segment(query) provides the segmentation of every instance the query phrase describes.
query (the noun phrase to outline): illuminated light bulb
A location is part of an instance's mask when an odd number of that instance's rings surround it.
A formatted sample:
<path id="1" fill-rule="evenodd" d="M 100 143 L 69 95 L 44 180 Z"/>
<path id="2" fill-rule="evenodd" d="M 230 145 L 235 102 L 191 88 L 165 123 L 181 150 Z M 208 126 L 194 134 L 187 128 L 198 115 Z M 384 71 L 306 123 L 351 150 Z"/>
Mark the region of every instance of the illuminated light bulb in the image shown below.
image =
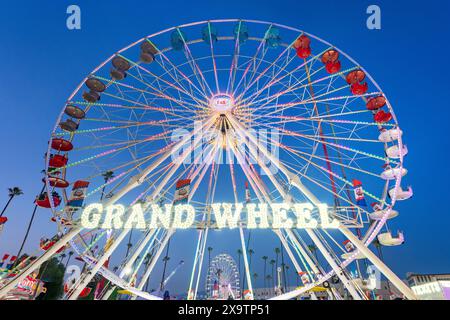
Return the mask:
<path id="1" fill-rule="evenodd" d="M 289 229 L 293 227 L 293 220 L 287 217 L 287 212 L 290 208 L 289 204 L 285 203 L 272 203 L 271 205 L 273 217 L 273 228 L 276 229 L 284 228 Z"/>
<path id="2" fill-rule="evenodd" d="M 175 213 L 174 214 L 174 218 L 172 226 L 172 228 L 185 229 L 190 228 L 194 222 L 195 218 L 195 210 L 193 206 L 192 205 L 184 204 L 179 204 L 181 205 L 176 205 L 174 209 Z M 183 216 L 185 212 L 186 216 L 183 222 Z"/>
<path id="3" fill-rule="evenodd" d="M 333 218 L 330 222 L 330 216 L 328 212 L 328 208 L 327 204 L 319 204 L 318 206 L 320 217 L 321 223 L 321 227 L 325 229 L 335 229 L 339 227 L 340 223 L 337 219 Z"/>
<path id="4" fill-rule="evenodd" d="M 256 211 L 256 204 L 252 203 L 246 204 L 248 222 L 247 224 L 247 228 L 252 229 L 258 228 L 263 229 L 269 228 L 268 217 L 268 205 L 261 202 L 258 206 L 259 211 Z M 259 226 L 256 222 L 256 218 L 260 220 Z"/>
<path id="5" fill-rule="evenodd" d="M 125 208 L 123 205 L 117 204 L 119 205 L 111 205 L 106 208 L 106 213 L 102 228 L 107 229 L 120 229 L 124 226 L 123 225 L 122 217 L 125 212 Z"/>
<path id="6" fill-rule="evenodd" d="M 146 224 L 143 211 L 142 206 L 141 204 L 134 204 L 131 209 L 131 213 L 126 222 L 124 226 L 125 229 L 137 228 L 138 229 L 144 229 L 146 228 Z"/>
<path id="7" fill-rule="evenodd" d="M 170 228 L 172 213 L 172 204 L 165 204 L 165 210 L 164 212 L 160 206 L 156 204 L 152 204 L 151 206 L 152 210 L 151 220 L 149 226 L 150 229 L 155 229 L 162 226 L 162 227 L 168 229 Z M 158 222 L 160 222 L 161 226 L 160 226 Z"/>
<path id="8" fill-rule="evenodd" d="M 215 216 L 217 225 L 219 229 L 225 228 L 227 226 L 231 229 L 236 228 L 240 219 L 243 206 L 240 202 L 236 204 L 236 209 L 233 215 L 232 208 L 233 204 L 229 203 L 216 203 L 211 205 Z M 223 213 L 220 211 L 223 206 Z"/>
<path id="9" fill-rule="evenodd" d="M 101 217 L 103 210 L 103 205 L 99 203 L 94 203 L 85 207 L 85 208 L 82 213 L 81 218 L 81 224 L 83 228 L 92 229 L 98 228 Z"/>
<path id="10" fill-rule="evenodd" d="M 297 228 L 299 228 L 312 229 L 317 228 L 318 224 L 317 220 L 311 217 L 311 213 L 314 207 L 311 203 L 303 203 L 299 204 L 295 204 L 293 205 L 294 209 L 294 212 L 297 218 Z"/>

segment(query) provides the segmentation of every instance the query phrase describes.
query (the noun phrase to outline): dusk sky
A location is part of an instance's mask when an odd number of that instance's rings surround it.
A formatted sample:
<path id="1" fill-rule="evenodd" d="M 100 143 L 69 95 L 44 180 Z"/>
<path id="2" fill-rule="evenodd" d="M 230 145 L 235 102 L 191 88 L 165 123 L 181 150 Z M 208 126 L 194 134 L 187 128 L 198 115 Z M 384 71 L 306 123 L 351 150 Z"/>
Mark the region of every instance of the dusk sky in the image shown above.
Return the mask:
<path id="1" fill-rule="evenodd" d="M 0 253 L 16 254 L 32 211 L 34 198 L 42 187 L 40 170 L 44 169 L 44 155 L 51 132 L 67 98 L 84 77 L 99 64 L 119 49 L 147 35 L 172 26 L 202 20 L 225 18 L 240 18 L 271 21 L 299 28 L 324 39 L 342 49 L 368 70 L 389 98 L 404 133 L 404 142 L 408 145 L 409 153 L 404 162 L 409 172 L 404 181 L 405 186 L 411 185 L 415 192 L 413 199 L 397 204 L 400 215 L 391 226 L 404 232 L 406 240 L 404 246 L 384 249 L 385 261 L 403 279 L 407 272 L 428 273 L 450 273 L 450 211 L 446 206 L 450 173 L 448 162 L 450 144 L 448 137 L 450 114 L 448 93 L 450 65 L 447 55 L 450 49 L 449 36 L 450 3 L 446 1 L 311 1 L 293 0 L 263 1 L 256 0 L 194 1 L 107 1 L 103 0 L 91 1 L 42 0 L 3 3 L 0 13 L 1 64 L 0 91 L 2 111 L 0 173 L 0 207 L 7 201 L 7 187 L 19 186 L 25 193 L 13 201 L 6 214 L 9 220 L 0 238 Z M 55 225 L 49 221 L 51 214 L 49 210 L 39 209 L 25 251 L 38 254 L 39 239 L 43 236 L 52 236 L 55 232 Z M 71 31 L 66 28 L 66 7 L 71 4 L 80 5 L 82 13 L 82 30 Z M 366 26 L 366 7 L 374 3 L 381 7 L 382 30 L 369 30 Z M 273 249 L 254 243 L 253 247 L 258 257 L 273 254 Z M 230 252 L 235 255 L 237 247 Z"/>

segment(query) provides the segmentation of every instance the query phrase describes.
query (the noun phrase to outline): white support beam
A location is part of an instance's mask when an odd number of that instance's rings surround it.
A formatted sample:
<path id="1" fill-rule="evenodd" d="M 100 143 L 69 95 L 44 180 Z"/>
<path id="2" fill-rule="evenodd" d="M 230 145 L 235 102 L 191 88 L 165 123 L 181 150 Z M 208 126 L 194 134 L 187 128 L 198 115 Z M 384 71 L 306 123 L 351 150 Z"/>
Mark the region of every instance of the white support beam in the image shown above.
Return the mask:
<path id="1" fill-rule="evenodd" d="M 249 267 L 249 265 L 247 257 L 247 253 L 244 236 L 243 228 L 239 227 L 240 238 L 241 242 L 243 258 L 247 282 L 248 282 L 248 287 L 251 294 L 250 296 L 250 300 L 254 300 L 254 294 L 253 289 Z"/>
<path id="2" fill-rule="evenodd" d="M 130 230 L 128 229 L 119 234 L 119 235 L 105 252 L 92 269 L 88 269 L 85 276 L 81 280 L 71 294 L 69 295 L 68 300 L 76 300 L 81 293 L 94 277 L 107 260 L 108 260 L 113 252 L 114 252 Z"/>
<path id="3" fill-rule="evenodd" d="M 361 241 L 350 231 L 342 225 L 339 229 L 371 263 L 373 263 L 386 277 L 390 281 L 399 289 L 404 296 L 411 300 L 417 299 L 412 290 L 394 273 Z M 251 142 L 258 146 L 258 150 L 260 151 L 283 173 L 293 186 L 294 186 L 300 191 L 316 206 L 320 204 L 320 202 L 313 193 L 308 190 L 301 182 L 299 176 L 289 171 L 278 159 L 274 158 L 272 154 L 269 153 L 265 147 L 260 145 L 257 140 L 252 134 L 248 133 L 247 136 Z M 235 128 L 237 133 L 245 132 L 245 129 L 233 116 L 229 115 L 228 119 Z"/>
<path id="4" fill-rule="evenodd" d="M 147 281 L 157 262 L 159 258 L 167 244 L 169 240 L 173 235 L 176 231 L 173 229 L 169 229 L 166 234 L 154 256 L 151 261 L 147 269 L 141 279 L 137 288 L 138 290 L 142 290 L 142 289 Z M 133 296 L 130 300 L 136 300 L 137 296 Z"/>
<path id="5" fill-rule="evenodd" d="M 206 248 L 208 234 L 209 228 L 206 228 L 205 230 L 203 240 L 202 238 L 203 244 L 200 250 L 200 257 L 197 276 L 196 284 L 193 297 L 193 300 L 196 300 L 197 296 L 198 289 L 200 281 L 200 278 L 202 270 L 204 256 Z"/>

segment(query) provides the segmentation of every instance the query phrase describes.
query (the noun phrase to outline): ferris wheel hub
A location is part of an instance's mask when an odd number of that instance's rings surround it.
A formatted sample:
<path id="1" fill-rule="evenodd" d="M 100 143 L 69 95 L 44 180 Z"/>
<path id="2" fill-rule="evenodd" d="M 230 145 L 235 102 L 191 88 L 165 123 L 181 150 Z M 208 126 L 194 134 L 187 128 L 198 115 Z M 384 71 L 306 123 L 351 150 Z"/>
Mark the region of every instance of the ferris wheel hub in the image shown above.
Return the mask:
<path id="1" fill-rule="evenodd" d="M 228 94 L 218 94 L 213 96 L 210 100 L 210 106 L 212 110 L 221 113 L 232 111 L 234 107 L 234 100 L 232 96 Z"/>

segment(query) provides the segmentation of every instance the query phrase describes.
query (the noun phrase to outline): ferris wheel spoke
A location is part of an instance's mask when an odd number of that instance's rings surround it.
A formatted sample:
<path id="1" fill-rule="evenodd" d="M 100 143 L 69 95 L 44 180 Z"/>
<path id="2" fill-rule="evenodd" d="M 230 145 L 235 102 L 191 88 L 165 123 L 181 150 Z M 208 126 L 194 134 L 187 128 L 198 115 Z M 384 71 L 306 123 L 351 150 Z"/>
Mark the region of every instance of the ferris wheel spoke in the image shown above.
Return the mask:
<path id="1" fill-rule="evenodd" d="M 189 111 L 191 112 L 195 110 L 188 107 L 188 106 L 198 108 L 198 104 L 190 103 L 185 101 L 179 100 L 167 95 L 167 94 L 157 92 L 157 93 L 153 92 L 143 89 L 137 88 L 127 84 L 120 82 L 115 82 L 115 83 L 118 87 L 122 87 L 138 92 L 143 95 L 146 94 L 152 95 L 156 97 L 174 102 L 178 105 L 182 107 L 184 107 Z M 104 94 L 115 98 L 120 98 L 116 95 L 110 94 L 111 93 L 104 92 Z M 126 99 L 122 97 L 120 100 L 122 100 L 133 103 L 133 102 L 136 103 L 136 101 Z"/>
<path id="2" fill-rule="evenodd" d="M 161 87 L 161 82 L 171 88 L 175 89 L 179 93 L 185 94 L 188 98 L 193 100 L 200 104 L 204 104 L 204 101 L 198 99 L 193 92 L 186 89 L 182 84 L 179 79 L 172 75 L 172 74 L 169 70 L 165 68 L 164 64 L 161 63 L 157 60 L 155 60 L 159 65 L 165 72 L 165 73 L 159 76 L 149 70 L 145 68 L 140 64 L 132 61 L 123 56 L 120 56 L 137 68 L 138 73 L 140 77 L 133 75 L 130 71 L 129 75 L 136 80 L 140 82 L 146 86 L 156 91 L 161 95 L 165 95 L 161 90 L 154 87 L 154 85 L 145 80 L 140 71 L 142 71 L 151 76 L 153 80 L 152 83 L 157 82 Z M 169 81 L 163 78 L 165 75 L 169 75 L 169 77 L 174 81 Z"/>
<path id="3" fill-rule="evenodd" d="M 231 64 L 228 79 L 226 92 L 227 94 L 231 92 L 233 92 L 232 96 L 233 95 L 234 95 L 233 89 L 237 71 L 238 67 L 239 49 L 240 49 L 239 42 L 239 36 L 235 36 L 233 56 L 231 60 Z M 239 22 L 239 26 L 238 33 L 239 35 L 241 24 L 243 22 Z M 249 63 L 248 68 L 251 67 Z"/>
<path id="4" fill-rule="evenodd" d="M 206 80 L 200 68 L 196 62 L 196 60 L 193 56 L 187 43 L 184 36 L 181 32 L 179 28 L 175 28 L 182 41 L 184 46 L 186 59 L 187 59 L 195 76 L 203 91 L 205 97 L 209 96 L 206 92 L 208 90 L 209 94 L 213 95 L 213 93 Z"/>
<path id="5" fill-rule="evenodd" d="M 297 58 L 295 56 L 290 59 L 274 76 L 269 79 L 272 79 L 261 88 L 254 93 L 240 100 L 239 103 L 245 104 L 247 101 L 251 100 L 250 105 L 254 104 L 254 100 L 263 92 L 269 89 L 273 86 L 281 82 L 285 78 L 289 76 L 293 76 L 297 71 L 301 70 L 309 63 L 318 59 L 323 53 L 322 52 L 317 55 L 304 62 L 290 71 L 287 68 L 291 62 Z M 268 100 L 273 101 L 278 97 L 282 95 L 303 88 L 298 86 L 306 80 L 306 75 L 304 78 L 303 76 L 294 83 L 289 85 L 289 88 L 278 95 L 278 94 L 267 97 L 260 100 L 257 102 Z M 317 83 L 334 77 L 338 75 L 337 74 L 317 80 Z M 315 71 L 316 73 L 322 70 L 323 67 Z M 283 72 L 284 73 L 281 77 L 277 77 Z"/>
<path id="6" fill-rule="evenodd" d="M 294 102 L 279 104 L 274 104 L 265 106 L 262 108 L 263 110 L 268 109 L 273 109 L 271 108 L 280 109 L 273 113 L 267 114 L 258 115 L 255 119 L 257 119 L 274 114 L 274 113 L 283 111 L 287 109 L 306 105 L 316 103 L 316 104 L 323 103 L 329 103 L 334 101 L 345 100 L 359 98 L 364 98 L 379 95 L 379 92 L 372 92 L 374 93 L 369 93 L 359 96 L 340 96 L 323 99 L 309 99 Z M 339 104 L 338 104 L 338 106 L 344 106 Z"/>
<path id="7" fill-rule="evenodd" d="M 204 91 L 198 88 L 175 64 L 173 64 L 171 60 L 164 54 L 164 50 L 159 50 L 153 43 L 147 39 L 146 40 L 146 41 L 153 45 L 159 51 L 158 56 L 162 57 L 161 58 L 161 62 L 159 62 L 157 58 L 155 60 L 161 68 L 162 68 L 171 76 L 173 80 L 179 84 L 181 86 L 177 76 L 173 77 L 172 75 L 164 65 L 164 64 L 163 60 L 167 62 L 173 69 L 176 75 L 179 75 L 193 87 L 203 98 L 208 99 L 208 98 Z M 193 91 L 190 95 L 194 96 Z"/>
<path id="8" fill-rule="evenodd" d="M 249 84 L 237 98 L 237 100 L 241 99 L 244 94 L 256 83 L 257 83 L 260 78 L 277 63 L 279 59 L 280 59 L 290 50 L 292 46 L 295 42 L 297 38 L 295 40 L 291 42 L 291 44 L 286 47 L 271 64 L 267 67 L 260 73 L 258 75 L 254 80 L 249 83 Z"/>
<path id="9" fill-rule="evenodd" d="M 333 94 L 334 93 L 338 92 L 346 88 L 348 88 L 348 86 L 344 86 L 339 88 L 331 90 L 325 93 L 318 95 L 315 96 L 315 98 L 309 99 L 303 101 L 295 102 L 288 103 L 283 105 L 283 104 L 271 106 L 265 106 L 261 108 L 275 108 L 275 110 L 271 112 L 261 115 L 255 117 L 254 120 L 256 120 L 262 117 L 267 117 L 277 113 L 279 113 L 287 109 L 297 106 L 310 104 L 317 105 L 318 100 L 316 99 L 318 98 Z M 378 92 L 376 93 L 367 94 L 364 96 L 374 96 L 379 94 Z M 328 101 L 326 100 L 322 100 L 321 102 Z M 330 101 L 332 100 L 338 100 L 336 99 L 330 98 L 332 99 Z M 342 96 L 341 99 L 343 98 Z"/>
<path id="10" fill-rule="evenodd" d="M 261 49 L 263 49 L 263 53 L 262 57 L 260 61 L 264 58 L 265 54 L 264 49 L 265 37 L 261 39 L 261 40 L 257 48 L 254 56 L 248 61 L 248 65 L 242 75 L 235 89 L 233 89 L 236 73 L 236 69 L 232 78 L 231 76 L 231 72 L 233 69 L 233 64 L 230 70 L 230 75 L 228 84 L 227 89 L 227 94 L 230 90 L 232 92 L 232 96 L 235 96 L 241 86 L 241 84 L 246 78 L 247 73 L 252 65 L 255 65 L 256 61 L 256 57 L 257 57 Z M 234 67 L 237 67 L 238 60 L 240 47 L 239 40 L 239 36 L 242 25 L 242 21 L 240 21 L 237 35 L 235 37 L 235 46 L 233 58 Z M 254 74 L 249 79 L 253 78 Z M 231 85 L 230 87 L 230 82 L 232 79 Z"/>
<path id="11" fill-rule="evenodd" d="M 218 76 L 217 65 L 215 59 L 213 40 L 211 28 L 211 25 L 208 21 L 208 29 L 210 46 L 212 62 L 213 64 L 214 75 L 216 87 L 216 93 L 218 94 L 220 91 L 219 81 Z"/>

